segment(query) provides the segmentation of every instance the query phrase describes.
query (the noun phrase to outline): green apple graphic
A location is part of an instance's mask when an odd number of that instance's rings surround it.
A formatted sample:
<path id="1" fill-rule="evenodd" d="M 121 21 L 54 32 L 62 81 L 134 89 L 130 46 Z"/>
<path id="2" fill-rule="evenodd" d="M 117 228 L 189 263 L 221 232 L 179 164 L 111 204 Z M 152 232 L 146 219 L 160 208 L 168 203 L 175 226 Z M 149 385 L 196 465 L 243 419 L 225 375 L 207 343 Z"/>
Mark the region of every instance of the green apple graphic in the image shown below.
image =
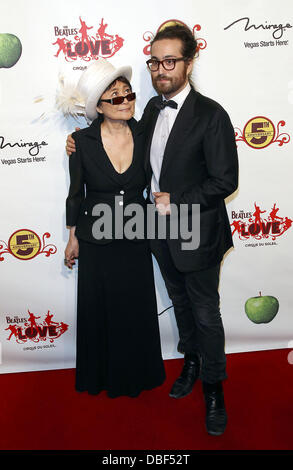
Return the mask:
<path id="1" fill-rule="evenodd" d="M 260 292 L 258 297 L 252 297 L 247 300 L 245 304 L 245 311 L 249 319 L 253 322 L 258 324 L 263 323 L 267 323 L 271 322 L 276 315 L 279 309 L 279 303 L 277 299 L 273 296 L 262 296 Z"/>
<path id="2" fill-rule="evenodd" d="M 0 68 L 9 68 L 15 65 L 19 59 L 21 55 L 22 51 L 22 46 L 20 41 L 18 37 L 12 34 L 6 33 L 0 33 Z"/>

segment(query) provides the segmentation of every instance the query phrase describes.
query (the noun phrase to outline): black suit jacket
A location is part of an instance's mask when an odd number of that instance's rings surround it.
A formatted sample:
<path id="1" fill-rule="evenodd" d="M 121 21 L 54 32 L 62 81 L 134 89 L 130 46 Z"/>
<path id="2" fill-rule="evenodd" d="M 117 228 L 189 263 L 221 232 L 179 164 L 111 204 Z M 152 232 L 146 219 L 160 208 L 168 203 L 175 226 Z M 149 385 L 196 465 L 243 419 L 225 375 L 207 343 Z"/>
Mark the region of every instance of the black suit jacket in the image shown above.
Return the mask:
<path id="1" fill-rule="evenodd" d="M 133 159 L 131 165 L 124 173 L 120 174 L 115 170 L 104 149 L 102 142 L 100 130 L 102 120 L 100 116 L 88 127 L 72 134 L 76 145 L 76 152 L 69 157 L 70 187 L 66 203 L 66 225 L 71 226 L 76 226 L 76 236 L 84 241 L 101 244 L 109 243 L 116 238 L 122 238 L 125 224 L 132 216 L 123 216 L 126 205 L 134 203 L 139 204 L 145 212 L 146 205 L 144 193 L 146 185 L 146 178 L 143 163 L 144 152 L 142 131 L 138 127 L 134 118 L 127 122 L 133 134 L 134 145 Z M 98 204 L 105 204 L 110 208 L 112 217 L 110 237 L 106 236 L 99 240 L 93 236 L 93 225 L 100 217 L 93 215 L 93 208 Z M 122 213 L 122 223 L 116 224 L 118 229 L 115 233 L 115 213 L 119 220 Z M 135 239 L 136 242 L 141 241 L 140 237 Z"/>
<path id="2" fill-rule="evenodd" d="M 221 105 L 197 92 L 192 88 L 177 116 L 166 145 L 161 171 L 159 185 L 161 191 L 170 193 L 170 202 L 179 208 L 180 204 L 188 204 L 190 209 L 192 204 L 200 204 L 200 246 L 195 250 L 182 250 L 182 238 L 167 240 L 174 263 L 179 270 L 185 272 L 195 270 L 201 270 L 212 266 L 221 261 L 225 252 L 233 245 L 230 225 L 224 199 L 235 191 L 238 185 L 238 161 L 234 130 L 228 115 Z M 145 169 L 147 177 L 149 192 L 152 173 L 150 162 L 150 148 L 159 110 L 156 106 L 161 97 L 153 97 L 148 103 L 144 111 L 140 124 L 144 131 L 145 141 Z M 157 246 L 154 240 L 151 245 L 155 255 Z"/>

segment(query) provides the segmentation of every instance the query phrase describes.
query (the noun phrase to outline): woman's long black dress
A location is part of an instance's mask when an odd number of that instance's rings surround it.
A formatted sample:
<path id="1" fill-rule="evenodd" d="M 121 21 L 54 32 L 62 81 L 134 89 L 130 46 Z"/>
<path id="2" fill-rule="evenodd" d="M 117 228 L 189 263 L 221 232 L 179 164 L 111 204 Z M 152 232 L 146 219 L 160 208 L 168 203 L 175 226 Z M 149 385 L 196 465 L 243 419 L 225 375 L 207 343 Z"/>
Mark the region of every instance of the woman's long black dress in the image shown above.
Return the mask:
<path id="1" fill-rule="evenodd" d="M 98 219 L 92 215 L 92 209 L 96 204 L 105 203 L 115 211 L 121 211 L 130 203 L 140 204 L 145 209 L 143 194 L 146 182 L 143 166 L 143 142 L 134 120 L 128 121 L 134 137 L 134 150 L 132 164 L 122 175 L 116 171 L 103 148 L 100 132 L 101 119 L 96 119 L 90 127 L 74 133 L 77 150 L 69 159 L 70 173 L 70 187 L 66 205 L 66 217 L 67 225 L 72 226 L 76 225 L 76 235 L 79 241 L 77 315 L 76 390 L 96 394 L 105 389 L 111 398 L 123 395 L 136 396 L 143 390 L 147 390 L 163 384 L 165 373 L 162 359 L 152 261 L 148 240 L 130 240 L 125 237 L 112 233 L 113 238 L 98 240 L 92 234 L 93 223 Z M 113 220 L 113 233 L 115 225 Z"/>

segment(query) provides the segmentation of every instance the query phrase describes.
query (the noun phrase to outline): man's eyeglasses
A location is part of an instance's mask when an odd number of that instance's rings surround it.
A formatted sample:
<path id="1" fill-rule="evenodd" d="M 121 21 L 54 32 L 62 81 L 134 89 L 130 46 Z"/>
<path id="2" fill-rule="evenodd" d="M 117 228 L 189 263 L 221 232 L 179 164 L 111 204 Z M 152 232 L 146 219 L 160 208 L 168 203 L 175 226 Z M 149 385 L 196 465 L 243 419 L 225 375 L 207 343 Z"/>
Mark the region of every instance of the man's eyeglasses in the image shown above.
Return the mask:
<path id="1" fill-rule="evenodd" d="M 109 103 L 113 105 L 118 105 L 123 103 L 126 98 L 129 102 L 135 100 L 136 96 L 135 91 L 124 96 L 119 96 L 109 99 L 101 99 L 100 102 L 105 102 Z"/>
<path id="2" fill-rule="evenodd" d="M 180 61 L 185 61 L 188 59 L 184 57 L 180 57 L 182 58 L 170 58 L 164 59 L 160 61 L 156 59 L 149 59 L 146 63 L 149 69 L 153 72 L 158 70 L 161 63 L 165 70 L 173 70 L 175 67 L 177 62 Z"/>

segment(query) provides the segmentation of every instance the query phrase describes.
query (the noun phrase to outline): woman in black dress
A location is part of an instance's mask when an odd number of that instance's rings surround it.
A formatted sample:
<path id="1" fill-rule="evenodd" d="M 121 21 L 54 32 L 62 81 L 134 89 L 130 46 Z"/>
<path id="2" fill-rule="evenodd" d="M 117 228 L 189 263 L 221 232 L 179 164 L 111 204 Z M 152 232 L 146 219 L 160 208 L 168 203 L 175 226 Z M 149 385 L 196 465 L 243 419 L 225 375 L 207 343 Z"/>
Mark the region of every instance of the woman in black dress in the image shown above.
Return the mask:
<path id="1" fill-rule="evenodd" d="M 69 240 L 65 252 L 65 262 L 70 269 L 78 257 L 77 345 L 76 358 L 76 389 L 94 394 L 106 389 L 109 398 L 124 395 L 135 397 L 142 391 L 161 385 L 165 378 L 165 374 L 161 351 L 152 260 L 147 239 L 128 239 L 123 232 L 127 217 L 122 214 L 128 204 L 136 203 L 146 211 L 146 205 L 143 193 L 146 183 L 143 165 L 143 136 L 133 118 L 135 98 L 130 86 L 131 68 L 127 67 L 116 69 L 104 59 L 100 59 L 83 73 L 77 87 L 78 93 L 75 101 L 84 102 L 86 117 L 93 121 L 90 126 L 74 133 L 76 152 L 69 157 L 70 187 L 66 203 L 66 223 L 70 230 Z M 104 224 L 98 222 L 99 218 L 93 214 L 93 207 L 100 208 L 106 204 L 112 215 Z M 109 222 L 113 222 L 111 234 L 105 229 Z M 117 219 L 124 221 L 118 225 Z"/>

